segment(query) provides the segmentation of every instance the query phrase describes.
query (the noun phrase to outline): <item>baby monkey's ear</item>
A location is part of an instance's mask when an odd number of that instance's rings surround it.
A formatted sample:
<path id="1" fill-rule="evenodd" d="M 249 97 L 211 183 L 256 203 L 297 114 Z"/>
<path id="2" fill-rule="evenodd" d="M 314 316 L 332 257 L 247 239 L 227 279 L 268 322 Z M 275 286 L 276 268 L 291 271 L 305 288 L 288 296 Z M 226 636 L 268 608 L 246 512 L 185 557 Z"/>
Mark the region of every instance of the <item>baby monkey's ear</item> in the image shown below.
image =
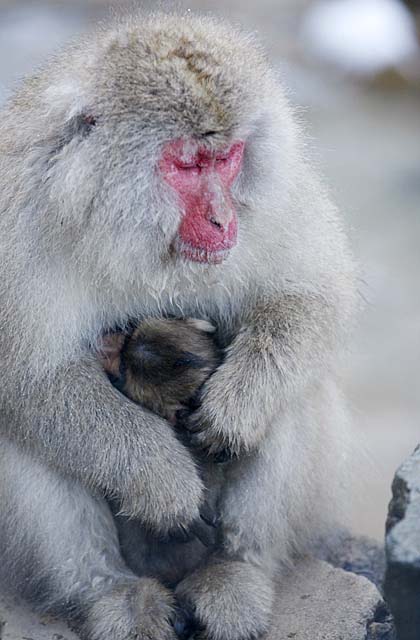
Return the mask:
<path id="1" fill-rule="evenodd" d="M 188 318 L 185 323 L 200 331 L 207 333 L 213 333 L 216 331 L 216 327 L 206 320 L 193 318 Z"/>
<path id="2" fill-rule="evenodd" d="M 107 334 L 102 337 L 98 349 L 100 362 L 107 373 L 117 377 L 120 375 L 120 371 L 121 351 L 126 338 L 125 334 L 121 333 L 116 333 L 114 334 Z"/>

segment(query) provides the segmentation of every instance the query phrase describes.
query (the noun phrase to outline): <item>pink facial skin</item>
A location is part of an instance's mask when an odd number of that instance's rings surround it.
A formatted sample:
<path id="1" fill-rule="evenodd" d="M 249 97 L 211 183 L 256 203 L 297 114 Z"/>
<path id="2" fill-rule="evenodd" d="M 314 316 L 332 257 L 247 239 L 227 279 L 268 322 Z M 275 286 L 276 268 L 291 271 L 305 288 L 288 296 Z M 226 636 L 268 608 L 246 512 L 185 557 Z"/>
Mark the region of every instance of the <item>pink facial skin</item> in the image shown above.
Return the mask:
<path id="1" fill-rule="evenodd" d="M 212 152 L 202 147 L 197 148 L 192 141 L 185 140 L 177 140 L 165 145 L 159 167 L 165 181 L 176 191 L 183 206 L 183 214 L 174 246 L 183 257 L 196 262 L 217 264 L 222 262 L 237 242 L 238 223 L 236 211 L 231 196 L 231 188 L 242 166 L 244 143 L 240 141 L 236 142 L 226 151 Z"/>

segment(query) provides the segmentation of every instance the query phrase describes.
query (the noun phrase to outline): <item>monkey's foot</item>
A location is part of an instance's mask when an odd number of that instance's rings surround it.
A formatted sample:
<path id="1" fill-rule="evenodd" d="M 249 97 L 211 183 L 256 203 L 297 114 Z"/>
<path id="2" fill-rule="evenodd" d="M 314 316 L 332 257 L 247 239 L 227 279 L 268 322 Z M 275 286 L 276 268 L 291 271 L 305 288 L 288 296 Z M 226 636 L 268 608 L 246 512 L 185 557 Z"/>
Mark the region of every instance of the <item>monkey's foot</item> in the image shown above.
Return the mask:
<path id="1" fill-rule="evenodd" d="M 192 610 L 196 624 L 196 629 L 202 629 L 198 636 L 212 640 L 248 640 L 259 637 L 268 630 L 271 618 L 273 599 L 273 590 L 271 579 L 266 577 L 261 570 L 244 562 L 225 560 L 214 561 L 205 567 L 186 577 L 177 587 L 176 594 L 181 607 L 188 612 Z"/>
<path id="2" fill-rule="evenodd" d="M 81 637 L 86 640 L 175 640 L 177 636 L 172 623 L 174 619 L 174 595 L 156 580 L 151 578 L 140 578 L 132 583 L 117 586 L 109 593 L 97 601 L 90 609 L 82 628 Z"/>

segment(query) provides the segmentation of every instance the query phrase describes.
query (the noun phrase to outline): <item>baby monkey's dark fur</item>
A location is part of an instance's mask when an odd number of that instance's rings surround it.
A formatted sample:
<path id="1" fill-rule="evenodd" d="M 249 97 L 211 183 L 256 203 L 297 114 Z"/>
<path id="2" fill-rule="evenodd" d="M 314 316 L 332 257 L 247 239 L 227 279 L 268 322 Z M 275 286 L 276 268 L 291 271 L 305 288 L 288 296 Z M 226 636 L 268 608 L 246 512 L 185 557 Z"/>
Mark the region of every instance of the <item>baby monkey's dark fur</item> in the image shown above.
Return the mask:
<path id="1" fill-rule="evenodd" d="M 213 336 L 215 329 L 209 322 L 195 319 L 151 318 L 143 321 L 135 327 L 134 331 L 127 335 L 119 333 L 106 335 L 104 339 L 102 361 L 105 369 L 110 375 L 113 382 L 127 397 L 175 424 L 177 412 L 194 407 L 200 388 L 220 363 L 221 357 Z"/>

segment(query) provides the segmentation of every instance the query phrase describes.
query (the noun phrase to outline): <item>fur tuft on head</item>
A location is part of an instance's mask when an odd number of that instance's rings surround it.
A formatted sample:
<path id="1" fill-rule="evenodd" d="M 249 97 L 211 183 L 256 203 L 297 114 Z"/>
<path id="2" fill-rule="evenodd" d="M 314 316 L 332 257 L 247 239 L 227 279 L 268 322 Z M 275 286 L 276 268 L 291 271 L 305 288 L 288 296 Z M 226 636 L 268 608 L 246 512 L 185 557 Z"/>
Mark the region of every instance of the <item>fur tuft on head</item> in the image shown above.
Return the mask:
<path id="1" fill-rule="evenodd" d="M 216 330 L 215 326 L 210 323 L 210 322 L 202 319 L 192 318 L 187 318 L 186 322 L 198 330 L 207 333 L 214 333 Z"/>

